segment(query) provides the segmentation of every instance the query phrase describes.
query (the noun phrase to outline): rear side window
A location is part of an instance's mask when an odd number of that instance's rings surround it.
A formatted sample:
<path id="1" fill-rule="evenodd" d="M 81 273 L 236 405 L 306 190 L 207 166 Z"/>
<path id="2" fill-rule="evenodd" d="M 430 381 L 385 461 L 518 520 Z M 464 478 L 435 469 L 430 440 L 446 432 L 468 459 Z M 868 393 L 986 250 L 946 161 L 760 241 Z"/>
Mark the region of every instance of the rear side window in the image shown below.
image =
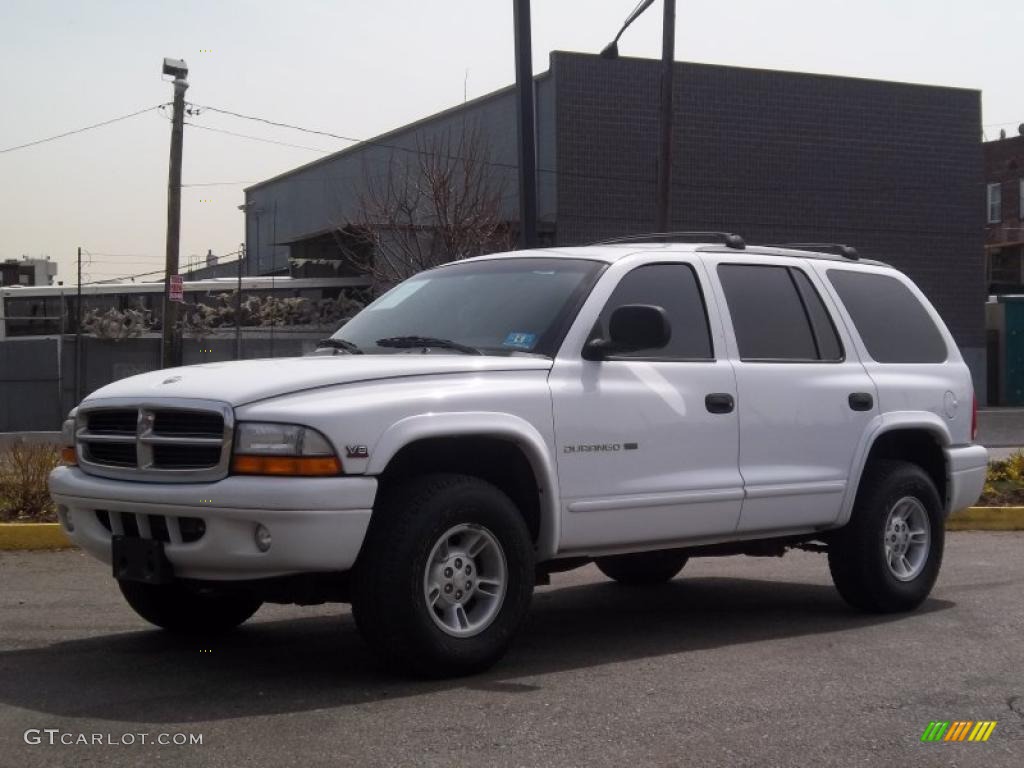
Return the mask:
<path id="1" fill-rule="evenodd" d="M 880 363 L 939 363 L 947 360 L 948 352 L 944 338 L 923 305 L 904 283 L 892 276 L 857 271 L 832 269 L 828 271 L 828 277 L 846 308 L 872 359 Z"/>
<path id="2" fill-rule="evenodd" d="M 602 330 L 607 331 L 609 319 L 615 308 L 629 304 L 644 304 L 660 306 L 664 309 L 671 326 L 671 337 L 667 347 L 656 350 L 643 350 L 626 354 L 618 354 L 614 357 L 692 361 L 713 359 L 712 344 L 704 301 L 694 270 L 688 264 L 655 264 L 640 266 L 625 275 L 613 292 L 598 321 L 600 328 L 594 330 L 598 336 Z"/>
<path id="3" fill-rule="evenodd" d="M 741 359 L 745 361 L 834 361 L 843 359 L 843 352 L 833 324 L 817 292 L 806 276 L 799 270 L 783 266 L 722 264 L 717 269 L 727 301 Z"/>

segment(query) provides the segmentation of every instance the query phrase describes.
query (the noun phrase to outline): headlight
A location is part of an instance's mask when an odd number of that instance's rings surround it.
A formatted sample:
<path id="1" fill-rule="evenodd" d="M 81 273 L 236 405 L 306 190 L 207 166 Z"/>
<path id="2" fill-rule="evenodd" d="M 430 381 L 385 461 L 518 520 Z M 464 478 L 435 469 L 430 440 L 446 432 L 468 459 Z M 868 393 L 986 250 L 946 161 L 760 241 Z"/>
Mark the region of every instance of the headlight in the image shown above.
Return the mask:
<path id="1" fill-rule="evenodd" d="M 62 424 L 61 449 L 61 460 L 64 465 L 77 465 L 77 458 L 75 444 L 76 414 L 77 408 L 71 410 L 68 417 Z"/>
<path id="2" fill-rule="evenodd" d="M 338 475 L 341 471 L 341 464 L 328 440 L 319 432 L 311 428 L 298 425 L 270 423 L 243 422 L 238 424 L 235 431 L 232 470 L 239 474 L 309 476 Z"/>

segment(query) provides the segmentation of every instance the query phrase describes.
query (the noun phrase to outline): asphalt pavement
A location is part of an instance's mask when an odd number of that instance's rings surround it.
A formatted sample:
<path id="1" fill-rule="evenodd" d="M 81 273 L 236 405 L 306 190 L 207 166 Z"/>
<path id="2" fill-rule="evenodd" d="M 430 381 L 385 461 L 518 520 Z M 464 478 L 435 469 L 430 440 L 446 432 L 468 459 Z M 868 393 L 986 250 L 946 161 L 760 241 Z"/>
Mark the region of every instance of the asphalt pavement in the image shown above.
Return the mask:
<path id="1" fill-rule="evenodd" d="M 413 766 L 887 766 L 891 765 L 1022 766 L 1024 757 L 1024 533 L 951 533 L 942 574 L 932 597 L 917 613 L 869 617 L 848 610 L 831 586 L 824 556 L 794 551 L 782 559 L 722 558 L 691 561 L 678 579 L 663 587 L 630 590 L 610 583 L 593 567 L 555 576 L 552 586 L 538 589 L 528 625 L 505 661 L 488 674 L 456 681 L 408 681 L 383 669 L 357 635 L 346 606 L 264 607 L 240 632 L 212 642 L 177 640 L 150 629 L 122 601 L 105 567 L 78 552 L 0 553 L 0 766 Z M 932 720 L 997 720 L 988 743 L 921 743 L 921 733 Z M 159 745 L 151 741 L 198 738 L 203 744 Z"/>

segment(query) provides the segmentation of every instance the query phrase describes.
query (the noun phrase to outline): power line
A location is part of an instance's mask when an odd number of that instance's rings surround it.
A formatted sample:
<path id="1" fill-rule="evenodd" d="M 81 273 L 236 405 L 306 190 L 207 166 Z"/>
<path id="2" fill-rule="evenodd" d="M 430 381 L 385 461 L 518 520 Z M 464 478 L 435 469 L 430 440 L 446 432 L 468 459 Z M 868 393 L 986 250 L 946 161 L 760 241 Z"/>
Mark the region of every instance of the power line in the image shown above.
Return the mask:
<path id="1" fill-rule="evenodd" d="M 158 109 L 161 105 L 155 105 L 141 110 L 77 129 L 56 135 L 0 150 L 0 154 L 2 154 L 34 146 L 80 133 L 124 120 Z"/>
<path id="2" fill-rule="evenodd" d="M 208 106 L 190 105 L 201 110 L 207 110 L 239 118 L 313 134 L 328 136 L 362 145 L 394 150 L 416 155 L 435 155 L 433 150 L 416 147 L 404 146 L 373 139 L 361 139 L 327 132 Z M 566 179 L 578 179 L 590 182 L 597 181 L 653 184 L 655 179 L 648 179 L 639 174 L 622 174 L 561 170 L 540 166 L 536 169 L 539 174 Z M 793 187 L 792 191 L 810 192 L 817 191 L 866 191 L 874 193 L 902 193 L 933 188 L 929 185 L 886 184 L 882 185 L 851 185 L 838 182 L 812 187 L 802 184 Z M 720 185 L 673 180 L 671 186 L 673 190 L 697 189 L 702 190 L 733 189 L 735 185 L 729 184 Z M 747 191 L 774 192 L 785 192 L 791 188 L 778 184 L 765 184 L 760 186 L 746 185 Z M 518 171 L 518 165 L 514 163 L 480 159 L 481 164 L 510 172 Z M 262 182 L 206 182 L 203 186 L 258 184 Z M 319 174 L 305 181 L 320 184 L 334 177 Z M 466 158 L 451 154 L 443 156 L 449 160 L 465 160 Z M 265 141 L 271 141 L 225 131 L 219 132 Z M 984 183 L 972 183 L 964 186 L 981 187 Z M 343 181 L 349 177 L 339 177 Z"/>
<path id="3" fill-rule="evenodd" d="M 220 186 L 245 185 L 259 183 L 256 181 L 221 181 L 219 182 L 206 182 L 200 183 L 182 184 L 182 187 L 203 187 Z"/>
<path id="4" fill-rule="evenodd" d="M 433 150 L 392 144 L 375 139 L 362 139 L 299 126 L 209 106 L 190 104 L 193 109 L 210 111 L 252 121 L 312 134 L 326 136 L 359 145 L 372 146 L 404 152 L 416 155 L 429 155 L 436 154 Z M 479 160 L 482 164 L 494 167 L 517 171 L 518 164 L 495 161 Z M 460 156 L 447 154 L 444 159 L 455 160 L 463 160 L 468 159 Z M 551 169 L 538 168 L 538 172 L 549 173 L 556 173 Z M 338 152 L 322 150 L 316 150 L 331 154 Z M 200 114 L 198 111 L 189 114 Z M 220 131 L 226 133 L 231 133 L 226 131 Z"/>
<path id="5" fill-rule="evenodd" d="M 88 282 L 83 282 L 83 285 L 92 285 L 116 282 L 123 280 L 133 280 L 138 277 L 144 277 L 156 274 L 164 275 L 164 269 L 147 272 L 131 274 L 125 274 Z M 225 254 L 217 255 L 218 259 L 225 259 L 231 256 L 240 256 L 242 250 L 236 250 Z M 83 249 L 89 256 L 93 255 Z M 88 264 L 93 263 L 90 257 Z M 204 254 L 201 258 L 205 258 Z"/>
<path id="6" fill-rule="evenodd" d="M 327 150 L 289 143 L 271 139 L 238 133 L 222 129 L 205 126 L 185 121 L 185 125 L 209 131 L 266 143 L 328 154 L 332 153 L 335 150 Z M 197 186 L 195 185 L 181 185 L 184 186 Z"/>
<path id="7" fill-rule="evenodd" d="M 151 259 L 156 257 L 146 253 L 100 253 L 97 251 L 85 251 L 90 256 L 99 256 L 110 259 Z"/>
<path id="8" fill-rule="evenodd" d="M 200 109 L 267 124 L 273 126 L 286 128 L 312 134 L 319 135 L 355 143 L 365 143 L 364 140 L 320 130 L 305 128 L 303 127 L 255 116 L 247 115 L 214 107 L 201 105 L 191 105 Z"/>

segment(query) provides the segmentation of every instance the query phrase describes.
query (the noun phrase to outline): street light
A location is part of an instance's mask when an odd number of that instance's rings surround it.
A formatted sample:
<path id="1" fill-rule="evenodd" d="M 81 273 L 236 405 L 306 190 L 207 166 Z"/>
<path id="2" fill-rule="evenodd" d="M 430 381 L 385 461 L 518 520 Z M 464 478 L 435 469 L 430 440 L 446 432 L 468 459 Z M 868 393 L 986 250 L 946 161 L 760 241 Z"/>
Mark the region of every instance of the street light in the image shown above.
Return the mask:
<path id="1" fill-rule="evenodd" d="M 633 10 L 625 21 L 615 37 L 600 53 L 601 57 L 608 59 L 614 59 L 618 57 L 618 48 L 617 44 L 619 39 L 624 32 L 645 10 L 653 4 L 654 0 L 641 0 L 640 4 Z"/>
<path id="2" fill-rule="evenodd" d="M 656 231 L 663 232 L 668 230 L 670 202 L 673 88 L 675 15 L 676 0 L 664 0 L 662 61 L 660 105 L 660 147 L 656 193 Z M 653 4 L 654 0 L 642 0 L 630 14 L 613 40 L 601 51 L 600 56 L 606 59 L 618 59 L 618 40 L 626 29 L 648 8 Z"/>

